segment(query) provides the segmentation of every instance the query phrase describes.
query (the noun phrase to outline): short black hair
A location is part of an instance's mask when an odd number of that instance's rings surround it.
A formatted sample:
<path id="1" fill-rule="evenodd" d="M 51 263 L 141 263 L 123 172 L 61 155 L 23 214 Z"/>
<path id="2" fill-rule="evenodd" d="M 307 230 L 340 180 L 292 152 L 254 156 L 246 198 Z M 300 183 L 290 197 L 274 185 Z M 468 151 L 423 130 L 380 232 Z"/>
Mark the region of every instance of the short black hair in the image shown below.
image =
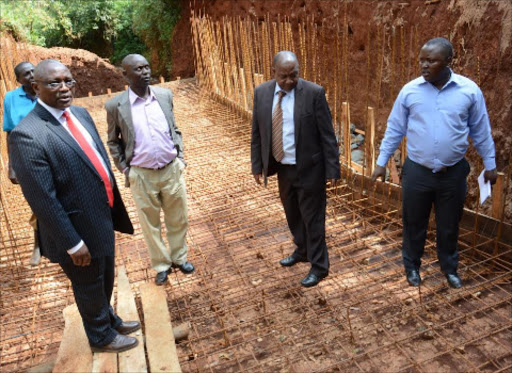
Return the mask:
<path id="1" fill-rule="evenodd" d="M 28 64 L 32 65 L 31 63 L 27 61 L 23 61 L 15 66 L 14 71 L 17 80 L 18 80 L 20 76 L 21 70 L 24 65 Z"/>
<path id="2" fill-rule="evenodd" d="M 448 39 L 441 37 L 436 37 L 438 38 L 434 38 L 427 41 L 424 46 L 429 46 L 429 47 L 433 46 L 437 46 L 441 47 L 444 51 L 446 55 L 447 58 L 453 58 L 453 48 L 452 44 Z"/>

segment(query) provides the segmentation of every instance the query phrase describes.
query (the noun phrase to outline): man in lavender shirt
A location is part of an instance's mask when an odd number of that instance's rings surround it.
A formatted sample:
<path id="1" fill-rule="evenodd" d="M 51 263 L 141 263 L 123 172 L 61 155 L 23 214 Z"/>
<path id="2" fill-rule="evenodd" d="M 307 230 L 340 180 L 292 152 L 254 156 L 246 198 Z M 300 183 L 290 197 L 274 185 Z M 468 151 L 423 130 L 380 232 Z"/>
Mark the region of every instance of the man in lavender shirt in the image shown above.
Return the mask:
<path id="1" fill-rule="evenodd" d="M 173 111 L 173 95 L 170 90 L 154 86 L 149 87 L 151 70 L 147 61 L 142 55 L 130 54 L 122 60 L 123 74 L 129 83 L 129 89 L 106 103 L 108 130 L 108 144 L 110 152 L 116 166 L 126 176 L 125 186 L 130 187 L 137 209 L 142 231 L 150 253 L 152 267 L 157 273 L 155 281 L 158 286 L 164 284 L 172 267 L 178 268 L 185 274 L 191 273 L 196 269 L 187 259 L 187 251 L 186 236 L 188 225 L 186 190 L 183 174 L 186 165 L 183 159 L 183 145 L 181 133 L 176 126 Z M 164 219 L 169 247 L 165 246 L 161 233 L 160 209 L 164 211 Z"/>

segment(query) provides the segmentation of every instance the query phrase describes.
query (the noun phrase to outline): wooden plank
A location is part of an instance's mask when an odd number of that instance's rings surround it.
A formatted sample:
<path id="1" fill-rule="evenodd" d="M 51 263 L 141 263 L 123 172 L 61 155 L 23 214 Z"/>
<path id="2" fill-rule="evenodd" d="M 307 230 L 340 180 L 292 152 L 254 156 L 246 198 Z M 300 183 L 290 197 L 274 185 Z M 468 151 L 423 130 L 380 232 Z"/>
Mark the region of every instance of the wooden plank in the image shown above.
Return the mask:
<path id="1" fill-rule="evenodd" d="M 344 145 L 346 165 L 351 165 L 351 146 L 350 117 L 350 107 L 348 102 L 342 102 L 342 123 L 344 139 Z"/>
<path id="2" fill-rule="evenodd" d="M 90 372 L 92 368 L 93 358 L 89 343 L 83 325 L 82 320 L 77 308 L 76 303 L 66 307 L 63 311 L 65 326 L 63 335 L 57 356 L 53 372 Z"/>
<path id="3" fill-rule="evenodd" d="M 140 285 L 140 292 L 142 304 L 144 312 L 146 340 L 146 345 L 150 369 L 151 373 L 162 372 L 181 372 L 181 368 L 179 364 L 167 302 L 166 294 L 164 289 L 152 283 L 148 283 Z"/>
<path id="4" fill-rule="evenodd" d="M 397 167 L 395 162 L 394 157 L 391 157 L 389 161 L 390 175 L 392 183 L 396 184 L 400 184 L 400 179 L 398 173 Z"/>
<path id="5" fill-rule="evenodd" d="M 118 358 L 117 354 L 113 353 L 93 353 L 92 373 L 118 373 Z M 113 296 L 110 303 L 113 304 Z"/>
<path id="6" fill-rule="evenodd" d="M 503 200 L 504 194 L 503 195 L 504 185 L 504 173 L 498 171 L 498 176 L 495 184 L 492 189 L 492 211 L 491 216 L 499 220 L 500 220 L 502 215 L 503 210 L 504 198 Z"/>
<path id="7" fill-rule="evenodd" d="M 118 373 L 118 359 L 117 354 L 113 353 L 93 353 L 92 373 Z"/>
<path id="8" fill-rule="evenodd" d="M 405 137 L 402 139 L 401 148 L 401 166 L 402 164 L 402 167 L 405 162 L 407 155 L 407 137 Z"/>
<path id="9" fill-rule="evenodd" d="M 355 170 L 357 172 L 361 174 L 363 174 L 363 167 L 359 164 L 355 162 L 351 161 L 351 168 Z"/>
<path id="10" fill-rule="evenodd" d="M 140 321 L 135 302 L 128 278 L 124 266 L 118 267 L 117 286 L 117 314 L 125 321 Z M 147 368 L 144 349 L 144 339 L 141 331 L 140 330 L 130 336 L 136 337 L 139 342 L 138 346 L 125 352 L 119 353 L 119 372 L 148 372 Z"/>
<path id="11" fill-rule="evenodd" d="M 376 154 L 375 147 L 375 113 L 373 107 L 368 107 L 368 116 L 367 121 L 368 119 L 367 128 L 368 136 L 365 140 L 368 144 L 368 151 L 369 159 L 366 159 L 367 163 L 366 167 L 369 172 L 368 172 L 367 176 L 371 176 L 374 170 L 375 166 L 376 159 L 375 154 Z"/>

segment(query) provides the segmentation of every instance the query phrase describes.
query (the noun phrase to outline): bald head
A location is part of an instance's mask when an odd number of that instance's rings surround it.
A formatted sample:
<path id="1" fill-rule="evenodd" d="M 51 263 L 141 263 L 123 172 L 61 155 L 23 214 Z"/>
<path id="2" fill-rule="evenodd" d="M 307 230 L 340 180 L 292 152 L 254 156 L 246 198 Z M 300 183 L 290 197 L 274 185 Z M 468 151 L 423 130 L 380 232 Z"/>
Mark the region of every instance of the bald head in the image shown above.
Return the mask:
<path id="1" fill-rule="evenodd" d="M 73 96 L 75 84 L 76 84 L 70 71 L 64 64 L 56 60 L 42 60 L 36 67 L 34 71 L 34 81 L 32 85 L 39 98 L 45 103 L 51 107 L 63 110 L 70 106 L 73 100 Z"/>
<path id="2" fill-rule="evenodd" d="M 127 69 L 125 68 L 132 66 L 136 61 L 143 60 L 147 62 L 147 61 L 144 56 L 143 56 L 139 54 L 127 54 L 122 61 L 122 66 L 125 71 Z"/>
<path id="3" fill-rule="evenodd" d="M 273 63 L 273 69 L 274 78 L 279 87 L 283 90 L 289 92 L 295 88 L 298 82 L 299 76 L 299 64 L 296 56 L 293 52 L 287 51 L 280 51 L 274 56 Z"/>
<path id="4" fill-rule="evenodd" d="M 275 68 L 277 64 L 282 64 L 287 62 L 296 63 L 298 66 L 298 60 L 296 56 L 293 52 L 289 51 L 280 51 L 274 56 L 273 61 L 273 67 Z"/>
<path id="5" fill-rule="evenodd" d="M 131 88 L 135 93 L 141 97 L 146 97 L 147 94 L 151 76 L 151 71 L 148 63 L 145 57 L 139 54 L 129 54 L 122 60 L 123 74 Z"/>
<path id="6" fill-rule="evenodd" d="M 63 64 L 60 61 L 51 59 L 47 59 L 42 61 L 38 63 L 34 70 L 34 76 L 35 80 L 45 80 L 47 75 L 50 70 L 60 69 L 64 69 L 68 71 L 69 73 L 69 69 Z"/>

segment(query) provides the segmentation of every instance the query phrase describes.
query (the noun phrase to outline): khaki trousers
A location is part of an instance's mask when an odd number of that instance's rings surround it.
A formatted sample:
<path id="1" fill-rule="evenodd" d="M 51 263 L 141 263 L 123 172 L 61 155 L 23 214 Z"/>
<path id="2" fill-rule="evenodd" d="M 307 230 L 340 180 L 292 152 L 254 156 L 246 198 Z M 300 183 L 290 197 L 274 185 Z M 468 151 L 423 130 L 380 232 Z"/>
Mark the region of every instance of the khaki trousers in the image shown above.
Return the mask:
<path id="1" fill-rule="evenodd" d="M 150 255 L 152 268 L 157 272 L 167 271 L 173 262 L 178 265 L 184 264 L 187 260 L 187 251 L 186 236 L 188 225 L 188 214 L 186 196 L 186 188 L 183 173 L 185 166 L 177 157 L 173 162 L 161 169 L 157 170 L 147 169 L 134 166 L 130 167 L 129 176 L 130 186 L 137 210 L 141 227 Z M 161 231 L 160 210 L 163 210 L 169 248 L 167 248 L 162 238 Z"/>

